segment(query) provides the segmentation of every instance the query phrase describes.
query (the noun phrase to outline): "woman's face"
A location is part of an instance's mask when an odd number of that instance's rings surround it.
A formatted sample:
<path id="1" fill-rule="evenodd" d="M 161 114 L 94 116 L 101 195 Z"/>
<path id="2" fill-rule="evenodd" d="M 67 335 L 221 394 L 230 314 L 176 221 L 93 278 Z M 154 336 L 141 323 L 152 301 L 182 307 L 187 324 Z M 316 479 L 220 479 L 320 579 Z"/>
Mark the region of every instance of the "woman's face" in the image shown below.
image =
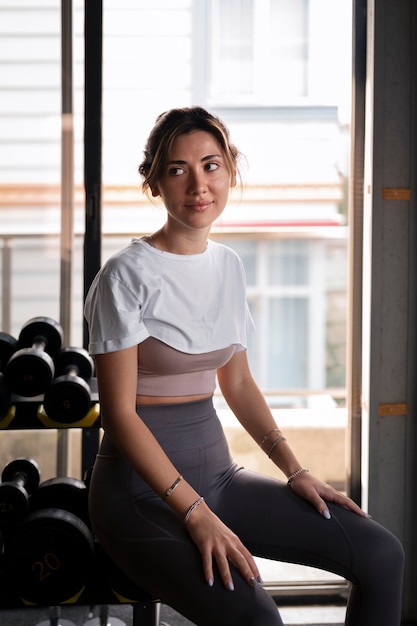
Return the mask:
<path id="1" fill-rule="evenodd" d="M 231 183 L 231 176 L 226 164 L 223 152 L 218 142 L 210 133 L 203 131 L 195 131 L 188 134 L 179 135 L 175 140 L 167 156 L 165 171 L 156 186 L 152 188 L 152 194 L 156 196 L 160 195 L 168 212 L 169 218 L 184 229 L 209 229 L 213 222 L 220 216 L 226 205 Z"/>

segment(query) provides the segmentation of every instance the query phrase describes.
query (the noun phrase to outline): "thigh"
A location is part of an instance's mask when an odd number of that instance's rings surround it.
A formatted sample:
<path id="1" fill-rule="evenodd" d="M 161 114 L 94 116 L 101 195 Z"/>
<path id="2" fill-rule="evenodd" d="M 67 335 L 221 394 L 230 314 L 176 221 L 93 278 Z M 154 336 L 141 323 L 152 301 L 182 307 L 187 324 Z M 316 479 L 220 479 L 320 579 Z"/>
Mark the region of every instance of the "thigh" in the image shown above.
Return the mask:
<path id="1" fill-rule="evenodd" d="M 110 504 L 108 497 L 100 497 L 97 484 L 116 463 L 108 460 L 98 464 L 93 477 L 90 505 L 96 534 L 109 556 L 134 583 L 200 626 L 229 626 L 234 623 L 243 626 L 282 626 L 280 615 L 274 602 L 259 584 L 252 588 L 232 565 L 235 590 L 230 591 L 226 589 L 215 566 L 215 579 L 213 587 L 209 587 L 204 578 L 201 555 L 181 521 L 161 498 L 122 498 L 117 493 L 117 505 Z"/>
<path id="2" fill-rule="evenodd" d="M 162 499 L 151 491 L 147 494 L 141 489 L 139 498 L 132 484 L 136 485 L 137 478 L 122 458 L 102 456 L 97 459 L 91 482 L 90 493 L 90 507 L 93 526 L 97 536 L 109 556 L 134 583 L 200 626 L 229 626 L 234 623 L 243 626 L 283 626 L 276 604 L 259 584 L 252 588 L 232 566 L 235 589 L 232 593 L 225 588 L 215 567 L 215 583 L 210 588 L 204 578 L 201 556 L 182 522 Z"/>
<path id="3" fill-rule="evenodd" d="M 225 523 L 231 527 L 255 556 L 302 564 L 333 572 L 355 583 L 362 583 L 374 575 L 375 562 L 383 562 L 381 576 L 390 569 L 395 554 L 399 552 L 399 542 L 392 534 L 373 520 L 358 515 L 340 506 L 328 503 L 332 518 L 328 521 L 316 511 L 311 504 L 298 496 L 284 482 L 241 469 L 235 475 L 214 505 L 215 510 Z"/>

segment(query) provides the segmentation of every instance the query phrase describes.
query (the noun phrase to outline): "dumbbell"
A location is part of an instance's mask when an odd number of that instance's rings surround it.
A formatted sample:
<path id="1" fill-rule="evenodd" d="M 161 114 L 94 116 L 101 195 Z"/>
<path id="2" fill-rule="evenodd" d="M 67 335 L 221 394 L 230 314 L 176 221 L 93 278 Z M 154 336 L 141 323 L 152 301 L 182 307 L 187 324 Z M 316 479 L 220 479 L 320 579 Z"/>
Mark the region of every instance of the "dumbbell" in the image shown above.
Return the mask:
<path id="1" fill-rule="evenodd" d="M 0 421 L 5 416 L 9 408 L 11 399 L 11 390 L 4 374 L 5 369 L 8 362 L 13 353 L 16 351 L 18 343 L 16 338 L 5 332 L 0 332 Z"/>
<path id="2" fill-rule="evenodd" d="M 94 363 L 88 352 L 81 348 L 69 347 L 59 351 L 54 360 L 56 377 L 44 393 L 44 405 L 47 415 L 56 421 L 67 424 L 80 420 L 87 414 L 91 407 L 91 390 L 86 380 L 92 377 L 94 370 Z"/>
<path id="3" fill-rule="evenodd" d="M 39 510 L 51 508 L 62 509 L 71 512 L 83 521 L 90 528 L 90 521 L 88 507 L 88 490 L 84 481 L 70 477 L 55 477 L 43 481 L 32 495 L 30 501 L 30 507 L 29 512 L 34 512 Z"/>
<path id="4" fill-rule="evenodd" d="M 8 463 L 4 468 L 2 472 L 2 482 L 0 485 L 0 526 L 3 528 L 8 527 L 22 520 L 29 510 L 29 501 L 30 497 L 36 490 L 39 484 L 40 478 L 40 472 L 39 467 L 35 460 L 28 458 L 17 458 Z"/>
<path id="5" fill-rule="evenodd" d="M 44 393 L 54 378 L 55 368 L 52 357 L 60 350 L 63 339 L 63 330 L 59 323 L 49 317 L 35 317 L 26 322 L 22 328 L 18 338 L 19 349 L 11 356 L 6 367 L 6 378 L 13 392 L 24 397 L 33 397 Z"/>
<path id="6" fill-rule="evenodd" d="M 16 590 L 24 602 L 42 606 L 50 606 L 65 603 L 75 603 L 83 593 L 89 581 L 93 569 L 95 548 L 91 531 L 80 515 L 85 517 L 86 487 L 76 479 L 51 479 L 41 484 L 31 498 L 29 513 L 15 530 L 9 541 L 7 551 L 9 568 Z M 79 504 L 84 498 L 84 504 Z M 84 494 L 80 499 L 80 492 Z"/>

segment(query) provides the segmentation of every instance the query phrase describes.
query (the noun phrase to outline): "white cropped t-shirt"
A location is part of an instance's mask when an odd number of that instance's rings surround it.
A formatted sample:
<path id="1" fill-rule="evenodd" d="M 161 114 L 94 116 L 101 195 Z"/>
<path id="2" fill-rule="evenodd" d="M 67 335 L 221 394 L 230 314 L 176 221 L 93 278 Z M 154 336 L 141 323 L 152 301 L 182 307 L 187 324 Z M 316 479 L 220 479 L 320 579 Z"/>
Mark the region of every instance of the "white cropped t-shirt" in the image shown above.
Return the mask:
<path id="1" fill-rule="evenodd" d="M 247 349 L 247 334 L 254 326 L 246 300 L 246 285 L 243 265 L 235 252 L 226 246 L 210 240 L 204 253 L 193 255 L 179 255 L 158 250 L 143 239 L 135 239 L 125 249 L 110 258 L 95 277 L 86 299 L 85 313 L 90 335 L 89 350 L 92 355 L 125 349 L 137 344 L 144 344 L 139 347 L 138 392 L 147 395 L 189 395 L 214 390 L 215 370 L 230 359 L 234 352 Z M 150 356 L 148 337 L 161 342 L 159 351 L 164 361 L 162 370 Z M 167 351 L 162 350 L 163 345 L 173 350 L 171 358 L 167 360 Z M 171 363 L 171 371 L 167 371 L 166 363 Z"/>

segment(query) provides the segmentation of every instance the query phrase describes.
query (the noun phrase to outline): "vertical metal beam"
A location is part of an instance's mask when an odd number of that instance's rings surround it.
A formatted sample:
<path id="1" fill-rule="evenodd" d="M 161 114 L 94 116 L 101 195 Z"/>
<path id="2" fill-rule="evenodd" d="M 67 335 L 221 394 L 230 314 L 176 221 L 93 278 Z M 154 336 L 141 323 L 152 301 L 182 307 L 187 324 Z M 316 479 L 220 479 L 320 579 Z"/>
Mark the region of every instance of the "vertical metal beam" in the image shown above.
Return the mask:
<path id="1" fill-rule="evenodd" d="M 102 118 L 102 0 L 85 0 L 84 6 L 85 12 L 85 81 L 84 156 L 85 212 L 84 259 L 84 299 L 94 277 L 100 268 L 101 264 L 101 220 Z M 82 436 L 82 474 L 93 465 L 98 446 L 99 438 L 98 429 L 83 429 Z M 88 348 L 88 329 L 84 322 L 84 347 Z"/>
<path id="2" fill-rule="evenodd" d="M 365 154 L 363 312 L 363 332 L 362 483 L 363 499 L 375 519 L 394 532 L 404 544 L 407 553 L 403 600 L 403 623 L 417 623 L 417 601 L 415 590 L 417 576 L 416 493 L 417 398 L 416 394 L 417 334 L 416 329 L 417 279 L 417 226 L 415 189 L 417 144 L 415 111 L 416 103 L 416 12 L 413 0 L 397 3 L 390 0 L 368 0 L 367 39 L 367 90 Z"/>
<path id="3" fill-rule="evenodd" d="M 417 124 L 416 116 L 412 115 L 409 129 L 411 138 L 410 161 L 410 189 L 415 191 L 411 194 L 410 206 L 409 235 L 409 302 L 408 325 L 408 355 L 409 363 L 407 387 L 408 391 L 407 400 L 409 418 L 407 423 L 406 442 L 406 456 L 404 500 L 405 521 L 404 542 L 407 558 L 406 557 L 403 609 L 404 618 L 417 623 L 417 599 L 416 595 L 417 579 L 417 538 L 416 534 L 417 520 L 417 386 L 417 258 Z M 414 1 L 411 5 L 411 78 L 410 109 L 415 113 L 417 106 L 417 8 Z"/>
<path id="4" fill-rule="evenodd" d="M 61 0 L 61 143 L 61 199 L 60 276 L 60 322 L 63 329 L 66 344 L 71 346 L 72 312 L 72 286 L 74 226 L 74 158 L 73 101 L 72 40 L 72 0 Z M 67 430 L 62 429 L 58 431 L 57 448 L 57 476 L 64 476 L 68 474 L 69 454 L 69 434 Z"/>
<path id="5" fill-rule="evenodd" d="M 349 197 L 349 294 L 347 352 L 347 390 L 348 424 L 346 441 L 347 447 L 347 489 L 351 497 L 360 505 L 361 499 L 361 431 L 362 327 L 362 285 L 363 225 L 365 114 L 366 52 L 366 0 L 354 0 L 353 5 L 352 28 L 352 113 L 351 136 L 351 167 Z"/>
<path id="6" fill-rule="evenodd" d="M 1 328 L 3 332 L 11 333 L 11 313 L 12 291 L 12 283 L 11 279 L 12 265 L 12 237 L 3 236 L 2 263 L 2 268 L 1 272 L 2 276 L 2 303 L 1 307 L 2 313 Z"/>

